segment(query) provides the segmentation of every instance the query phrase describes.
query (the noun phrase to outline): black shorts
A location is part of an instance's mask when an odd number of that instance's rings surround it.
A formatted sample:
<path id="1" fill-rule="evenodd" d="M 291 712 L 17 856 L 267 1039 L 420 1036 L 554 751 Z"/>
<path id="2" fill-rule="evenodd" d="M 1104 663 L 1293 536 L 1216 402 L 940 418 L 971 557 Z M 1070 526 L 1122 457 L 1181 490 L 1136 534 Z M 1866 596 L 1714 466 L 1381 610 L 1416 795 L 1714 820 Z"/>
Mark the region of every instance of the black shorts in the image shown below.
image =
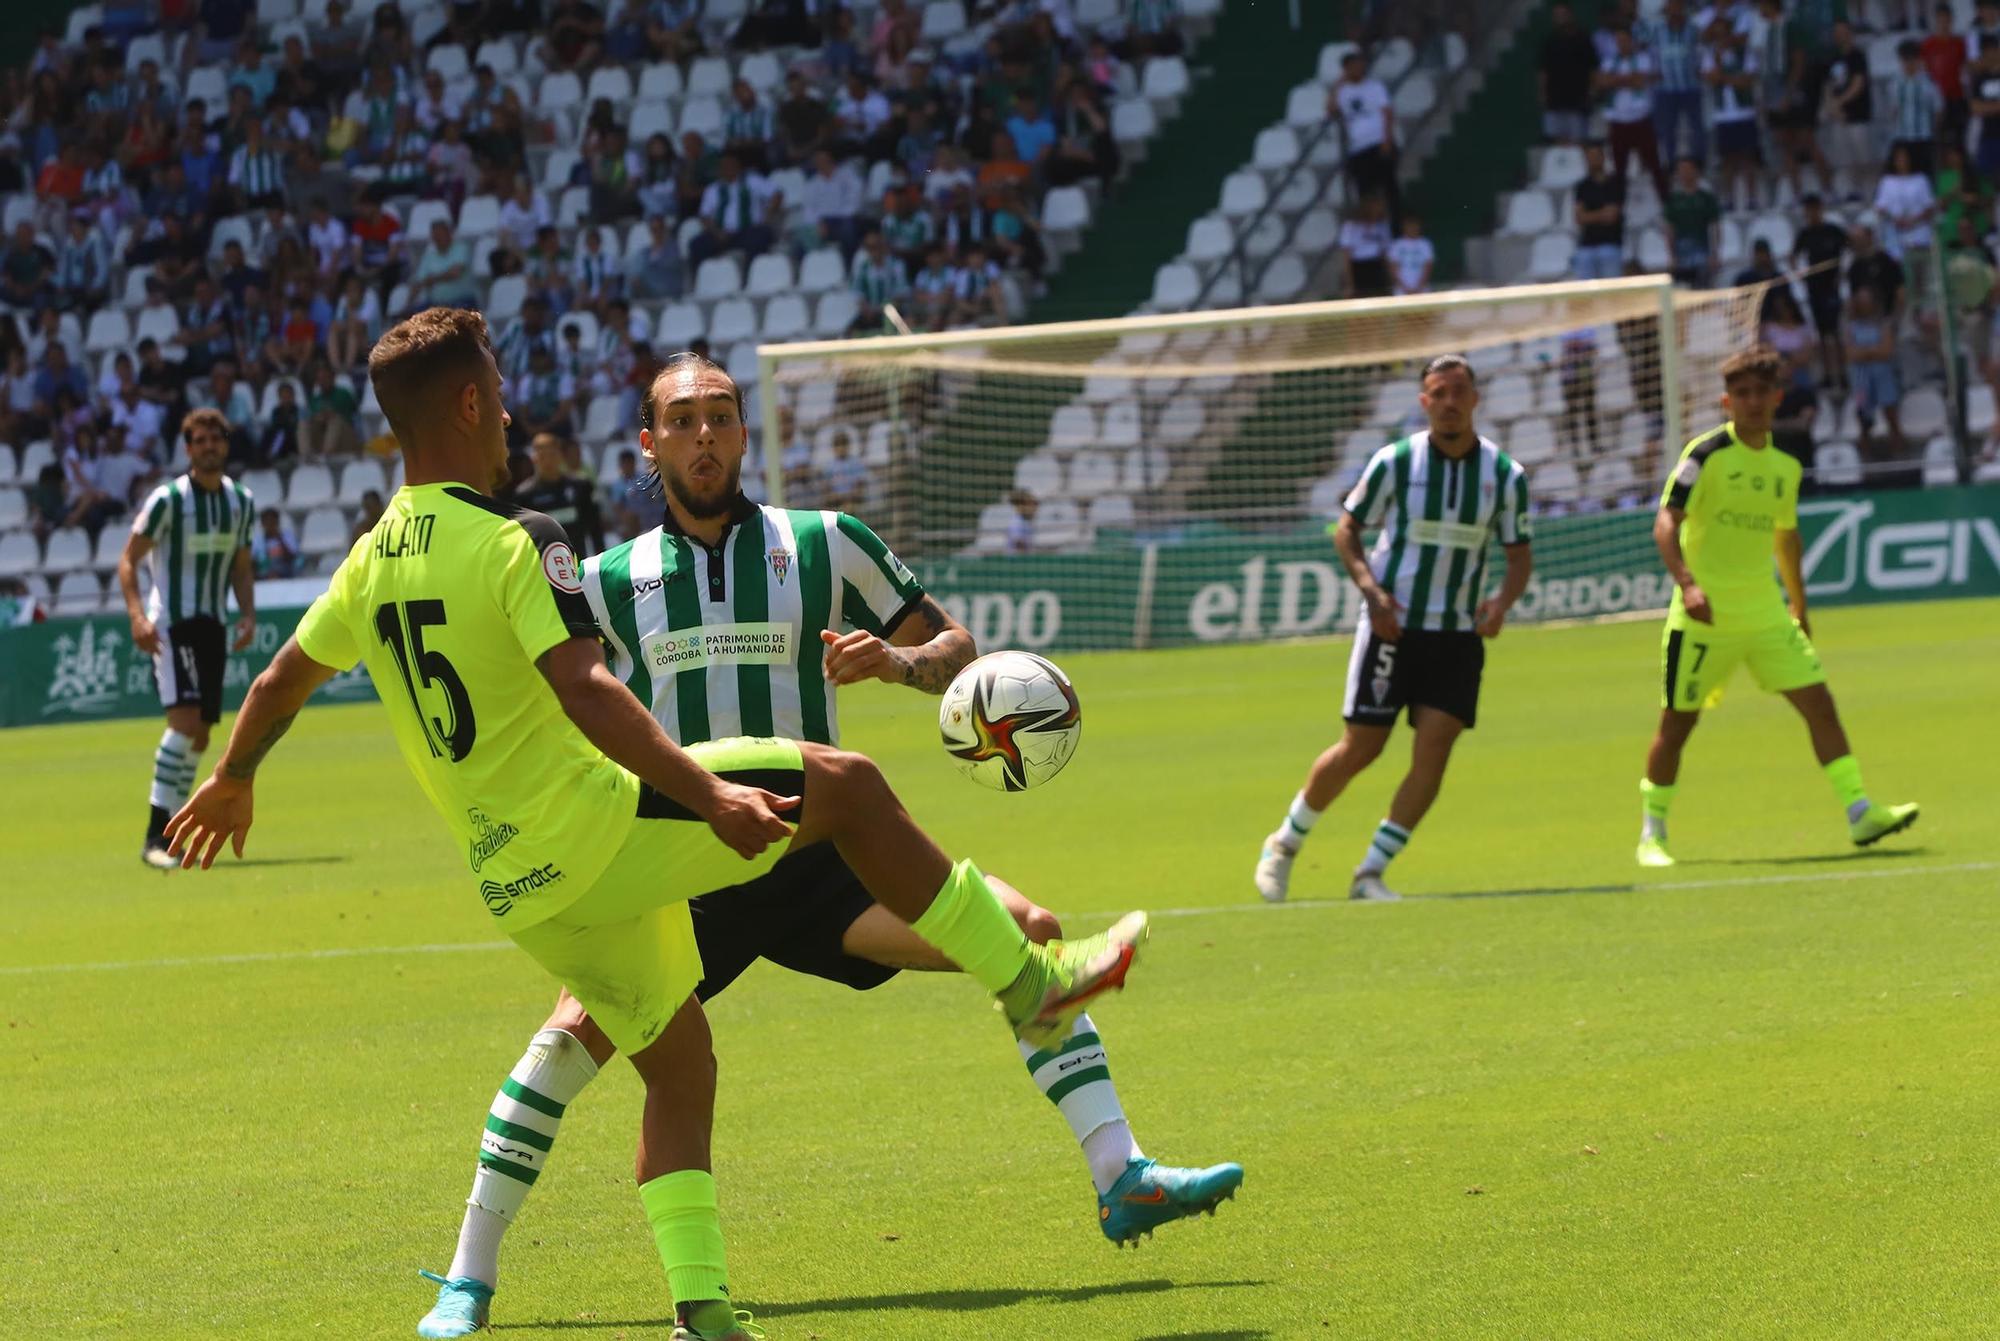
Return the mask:
<path id="1" fill-rule="evenodd" d="M 703 962 L 703 977 L 695 992 L 704 1002 L 719 994 L 760 957 L 792 970 L 865 991 L 894 977 L 898 970 L 845 954 L 841 947 L 843 934 L 874 901 L 830 843 L 819 843 L 784 857 L 764 875 L 750 882 L 697 897 L 690 904 L 694 934 Z"/>
<path id="2" fill-rule="evenodd" d="M 223 684 L 227 660 L 227 635 L 223 623 L 214 617 L 198 616 L 177 621 L 160 629 L 161 651 L 153 658 L 160 699 L 163 708 L 199 706 L 201 721 L 212 724 L 220 720 Z"/>
<path id="3" fill-rule="evenodd" d="M 1484 658 L 1484 641 L 1476 632 L 1444 632 L 1405 630 L 1398 643 L 1384 642 L 1365 624 L 1357 636 L 1351 656 L 1343 710 L 1344 719 L 1354 724 L 1391 726 L 1405 707 L 1429 706 L 1451 714 L 1469 729 L 1475 725 Z"/>
<path id="4" fill-rule="evenodd" d="M 1822 338 L 1838 337 L 1842 312 L 1842 296 L 1837 286 L 1827 290 L 1814 288 L 1808 285 L 1808 303 L 1815 328 Z"/>

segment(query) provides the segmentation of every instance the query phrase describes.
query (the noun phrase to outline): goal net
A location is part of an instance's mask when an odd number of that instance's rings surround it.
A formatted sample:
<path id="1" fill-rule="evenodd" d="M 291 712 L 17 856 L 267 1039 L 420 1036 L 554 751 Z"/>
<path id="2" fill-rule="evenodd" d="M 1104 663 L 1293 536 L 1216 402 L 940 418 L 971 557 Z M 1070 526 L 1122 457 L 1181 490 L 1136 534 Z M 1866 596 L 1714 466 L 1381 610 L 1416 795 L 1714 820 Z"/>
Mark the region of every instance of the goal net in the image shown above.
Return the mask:
<path id="1" fill-rule="evenodd" d="M 1649 538 L 1651 510 L 1681 442 L 1716 419 L 1720 361 L 1754 339 L 1760 288 L 1677 292 L 1660 276 L 1616 280 L 759 348 L 757 473 L 771 502 L 852 511 L 875 527 L 987 650 L 1132 648 L 1312 635 L 1351 629 L 1357 601 L 1325 531 L 1373 451 L 1422 425 L 1416 370 L 1434 353 L 1465 353 L 1482 386 L 1476 426 L 1528 468 L 1536 514 L 1537 581 L 1516 611 L 1520 619 L 1585 618 L 1664 608 L 1669 592 Z"/>

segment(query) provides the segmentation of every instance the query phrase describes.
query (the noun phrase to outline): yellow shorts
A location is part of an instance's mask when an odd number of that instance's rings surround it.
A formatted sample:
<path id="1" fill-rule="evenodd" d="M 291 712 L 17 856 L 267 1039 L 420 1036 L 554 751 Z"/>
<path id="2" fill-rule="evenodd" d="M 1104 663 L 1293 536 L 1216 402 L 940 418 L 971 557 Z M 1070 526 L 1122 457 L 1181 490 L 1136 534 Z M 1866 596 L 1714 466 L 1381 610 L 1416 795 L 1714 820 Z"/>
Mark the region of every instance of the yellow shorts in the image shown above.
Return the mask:
<path id="1" fill-rule="evenodd" d="M 1691 713 L 1714 705 L 1738 664 L 1747 664 L 1759 688 L 1776 694 L 1823 683 L 1826 676 L 1809 637 L 1795 620 L 1744 633 L 1717 633 L 1707 626 L 1691 622 L 1681 629 L 1668 625 L 1662 639 L 1662 707 Z"/>
<path id="2" fill-rule="evenodd" d="M 512 936 L 515 942 L 573 994 L 615 1045 L 628 1054 L 651 1044 L 694 990 L 703 973 L 686 902 L 694 897 L 754 879 L 769 870 L 787 850 L 776 843 L 748 862 L 721 842 L 702 820 L 646 787 L 628 837 L 599 879 L 562 912 Z M 797 742 L 760 738 L 733 738 L 694 744 L 687 752 L 705 767 L 729 780 L 789 796 L 803 796 L 803 767 Z"/>

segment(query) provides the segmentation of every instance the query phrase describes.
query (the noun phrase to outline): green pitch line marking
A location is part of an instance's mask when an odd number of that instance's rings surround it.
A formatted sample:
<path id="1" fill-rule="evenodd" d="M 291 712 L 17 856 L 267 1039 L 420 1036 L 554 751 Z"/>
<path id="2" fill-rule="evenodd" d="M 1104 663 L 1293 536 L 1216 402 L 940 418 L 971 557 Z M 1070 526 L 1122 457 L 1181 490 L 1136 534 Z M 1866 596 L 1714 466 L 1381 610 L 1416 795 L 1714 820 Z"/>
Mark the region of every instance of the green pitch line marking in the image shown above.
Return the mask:
<path id="1" fill-rule="evenodd" d="M 349 947 L 65 964 L 0 966 L 0 977 L 307 961 L 361 957 L 489 952 L 511 948 L 512 942 L 498 941 L 367 947 Z M 1528 896 L 1570 893 L 1636 893 L 1855 881 L 2000 869 L 2000 861 L 1840 871 L 1604 885 L 1565 889 L 1520 889 L 1409 897 L 1405 902 L 1443 901 L 1452 898 Z M 1258 902 L 1148 911 L 1151 918 L 1180 918 L 1223 915 L 1267 915 L 1286 911 L 1348 907 L 1349 899 L 1295 900 L 1277 905 Z"/>

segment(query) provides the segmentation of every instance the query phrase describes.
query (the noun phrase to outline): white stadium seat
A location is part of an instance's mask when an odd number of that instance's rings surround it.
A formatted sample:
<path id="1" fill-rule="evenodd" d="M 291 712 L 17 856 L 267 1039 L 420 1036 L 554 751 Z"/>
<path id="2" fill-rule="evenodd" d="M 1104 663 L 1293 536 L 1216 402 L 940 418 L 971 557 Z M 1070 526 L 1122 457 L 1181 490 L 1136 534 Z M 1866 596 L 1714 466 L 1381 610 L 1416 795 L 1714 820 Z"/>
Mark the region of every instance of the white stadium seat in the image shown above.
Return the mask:
<path id="1" fill-rule="evenodd" d="M 684 350 L 696 340 L 704 337 L 707 325 L 703 307 L 691 302 L 674 302 L 663 309 L 654 331 L 656 346 L 662 352 Z"/>
<path id="2" fill-rule="evenodd" d="M 1529 261 L 1528 278 L 1539 281 L 1553 281 L 1568 277 L 1571 267 L 1571 259 L 1574 249 L 1574 240 L 1567 234 L 1551 233 L 1535 238 Z"/>
<path id="3" fill-rule="evenodd" d="M 1198 263 L 1219 261 L 1233 253 L 1236 245 L 1235 233 L 1225 219 L 1208 214 L 1190 224 L 1183 256 L 1186 260 Z"/>
<path id="4" fill-rule="evenodd" d="M 1044 198 L 1042 224 L 1045 230 L 1057 232 L 1078 232 L 1088 227 L 1091 219 L 1089 197 L 1082 188 L 1073 186 L 1052 188 Z"/>
<path id="5" fill-rule="evenodd" d="M 21 577 L 34 571 L 40 566 L 41 558 L 40 547 L 32 533 L 25 530 L 14 530 L 0 533 L 0 577 Z"/>
<path id="6" fill-rule="evenodd" d="M 1326 121 L 1327 107 L 1327 91 L 1315 81 L 1295 87 L 1288 96 L 1286 115 L 1286 123 L 1296 129 L 1312 131 Z"/>
<path id="7" fill-rule="evenodd" d="M 1505 217 L 1500 231 L 1504 234 L 1529 237 L 1537 236 L 1556 226 L 1557 220 L 1556 211 L 1548 192 L 1532 189 L 1514 193 L 1509 199 Z"/>
<path id="8" fill-rule="evenodd" d="M 1289 303 L 1297 300 L 1304 291 L 1308 278 L 1305 262 L 1295 254 L 1283 253 L 1273 259 L 1258 279 L 1255 296 L 1256 300 L 1263 303 Z"/>
<path id="9" fill-rule="evenodd" d="M 1111 125 L 1114 139 L 1122 145 L 1130 146 L 1150 140 L 1157 132 L 1158 126 L 1156 114 L 1149 103 L 1143 99 L 1131 99 L 1115 103 L 1112 110 Z"/>
<path id="10" fill-rule="evenodd" d="M 1063 472 L 1061 460 L 1048 452 L 1031 452 L 1017 462 L 1014 477 L 1014 488 L 1028 492 L 1039 498 L 1047 498 L 1063 492 Z"/>
<path id="11" fill-rule="evenodd" d="M 84 345 L 86 353 L 103 354 L 131 348 L 133 343 L 130 323 L 124 309 L 114 307 L 97 309 L 91 315 Z"/>
<path id="12" fill-rule="evenodd" d="M 769 252 L 755 258 L 751 263 L 745 283 L 745 292 L 753 297 L 768 297 L 792 291 L 796 286 L 790 259 L 780 252 Z"/>
<path id="13" fill-rule="evenodd" d="M 1225 217 L 1242 218 L 1255 214 L 1264 207 L 1268 200 L 1267 188 L 1261 176 L 1251 171 L 1239 171 L 1225 178 L 1222 189 L 1220 211 Z"/>
<path id="14" fill-rule="evenodd" d="M 814 294 L 845 287 L 847 281 L 846 264 L 838 248 L 821 248 L 805 254 L 800 267 L 797 287 L 805 293 Z"/>
<path id="15" fill-rule="evenodd" d="M 643 67 L 634 96 L 641 102 L 678 100 L 684 95 L 685 87 L 683 78 L 678 64 L 671 62 L 663 62 Z M 634 134 L 633 141 L 638 143 L 638 137 Z"/>
<path id="16" fill-rule="evenodd" d="M 742 291 L 742 269 L 735 257 L 717 256 L 704 261 L 697 270 L 694 296 L 699 299 L 717 299 L 735 296 Z"/>
<path id="17" fill-rule="evenodd" d="M 733 81 L 728 59 L 718 56 L 704 56 L 693 61 L 688 71 L 684 97 L 691 100 L 697 98 L 718 98 L 729 93 Z"/>
<path id="18" fill-rule="evenodd" d="M 435 71 L 448 83 L 469 74 L 471 66 L 465 50 L 462 46 L 452 43 L 441 43 L 431 50 L 426 60 L 426 70 Z"/>
<path id="19" fill-rule="evenodd" d="M 965 7 L 957 0 L 934 0 L 923 9 L 921 36 L 923 41 L 933 43 L 956 37 L 967 29 Z"/>
<path id="20" fill-rule="evenodd" d="M 618 436 L 622 427 L 623 409 L 622 398 L 616 395 L 605 395 L 593 398 L 589 404 L 580 438 L 584 442 L 598 443 L 607 442 Z"/>
<path id="21" fill-rule="evenodd" d="M 1118 493 L 1111 493 L 1094 498 L 1089 505 L 1087 516 L 1088 526 L 1093 531 L 1108 529 L 1131 530 L 1136 526 L 1136 514 L 1133 501 L 1129 495 Z"/>
<path id="22" fill-rule="evenodd" d="M 584 96 L 585 104 L 594 106 L 599 99 L 609 100 L 616 108 L 624 108 L 634 100 L 634 86 L 630 73 L 621 65 L 606 64 L 592 71 Z"/>
<path id="23" fill-rule="evenodd" d="M 1061 549 L 1079 545 L 1087 539 L 1082 511 L 1076 502 L 1066 497 L 1055 497 L 1042 504 L 1036 515 L 1034 526 L 1035 542 L 1038 548 Z"/>
<path id="24" fill-rule="evenodd" d="M 90 567 L 92 554 L 89 536 L 80 527 L 63 527 L 52 532 L 48 538 L 41 565 L 42 571 L 52 575 L 72 572 Z"/>
<path id="25" fill-rule="evenodd" d="M 1142 95 L 1151 102 L 1171 102 L 1185 95 L 1190 87 L 1188 68 L 1180 57 L 1166 56 L 1153 58 L 1146 62 L 1142 79 Z"/>
<path id="26" fill-rule="evenodd" d="M 836 338 L 846 333 L 858 314 L 859 304 L 858 297 L 849 290 L 841 289 L 822 294 L 816 306 L 813 333 L 820 338 Z"/>
<path id="27" fill-rule="evenodd" d="M 1193 304 L 1201 289 L 1200 277 L 1193 267 L 1184 263 L 1170 263 L 1159 268 L 1156 274 L 1152 297 L 1154 307 L 1163 311 L 1185 311 Z"/>
<path id="28" fill-rule="evenodd" d="M 757 339 L 759 326 L 755 307 L 747 299 L 730 298 L 717 303 L 710 316 L 708 337 L 716 346 Z"/>
<path id="29" fill-rule="evenodd" d="M 286 505 L 295 510 L 304 510 L 330 503 L 334 496 L 334 482 L 330 471 L 325 465 L 309 462 L 295 467 L 290 477 Z"/>
<path id="30" fill-rule="evenodd" d="M 1089 499 L 1116 490 L 1120 475 L 1118 459 L 1112 452 L 1099 449 L 1087 449 L 1076 452 L 1068 464 L 1067 483 L 1068 492 L 1078 499 Z"/>
<path id="31" fill-rule="evenodd" d="M 1257 169 L 1267 172 L 1281 172 L 1297 162 L 1302 152 L 1298 136 L 1290 127 L 1281 125 L 1267 128 L 1259 133 L 1254 145 L 1253 162 Z"/>
<path id="32" fill-rule="evenodd" d="M 17 487 L 0 487 L 0 532 L 12 530 L 26 525 L 28 520 L 27 495 Z M 107 526 L 99 535 L 110 535 L 121 547 L 124 537 L 120 528 Z"/>
<path id="33" fill-rule="evenodd" d="M 458 233 L 470 239 L 487 236 L 497 233 L 500 227 L 500 200 L 491 194 L 468 196 L 460 208 L 457 227 Z"/>
<path id="34" fill-rule="evenodd" d="M 325 556 L 346 550 L 351 542 L 350 529 L 341 511 L 335 507 L 321 506 L 308 513 L 299 533 L 300 549 L 309 556 Z"/>
<path id="35" fill-rule="evenodd" d="M 765 310 L 761 325 L 762 338 L 768 341 L 783 341 L 800 339 L 809 333 L 811 322 L 805 299 L 799 295 L 787 293 L 772 299 Z"/>
<path id="36" fill-rule="evenodd" d="M 341 470 L 336 502 L 349 506 L 358 506 L 362 504 L 367 493 L 372 490 L 386 497 L 385 478 L 381 463 L 371 459 L 352 461 Z"/>
<path id="37" fill-rule="evenodd" d="M 1096 414 L 1089 405 L 1073 403 L 1057 408 L 1052 420 L 1047 446 L 1057 450 L 1067 450 L 1090 446 L 1098 441 L 1099 426 Z"/>
<path id="38" fill-rule="evenodd" d="M 574 108 L 582 104 L 584 96 L 583 84 L 574 73 L 556 72 L 543 77 L 536 94 L 536 107 L 544 113 Z"/>

